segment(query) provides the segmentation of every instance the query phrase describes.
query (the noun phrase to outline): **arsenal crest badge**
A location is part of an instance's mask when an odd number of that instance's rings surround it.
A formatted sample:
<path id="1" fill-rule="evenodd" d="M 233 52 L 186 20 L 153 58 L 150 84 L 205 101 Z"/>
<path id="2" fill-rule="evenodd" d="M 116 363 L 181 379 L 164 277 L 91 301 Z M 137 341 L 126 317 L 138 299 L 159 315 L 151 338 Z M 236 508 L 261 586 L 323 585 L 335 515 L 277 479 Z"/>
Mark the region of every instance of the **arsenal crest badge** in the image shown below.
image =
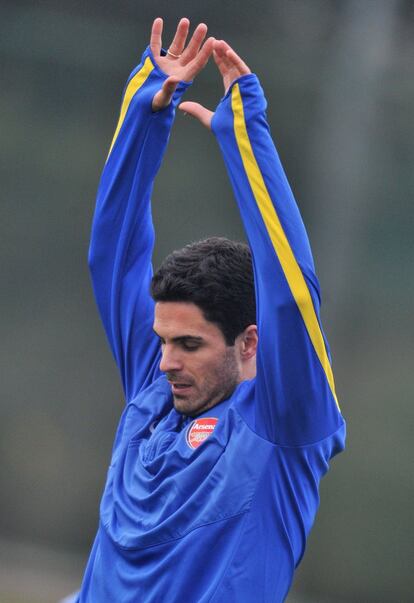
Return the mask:
<path id="1" fill-rule="evenodd" d="M 189 447 L 193 449 L 197 448 L 201 444 L 209 437 L 214 430 L 218 420 L 217 418 L 209 417 L 203 417 L 205 418 L 195 419 L 190 425 L 187 434 L 187 443 Z"/>

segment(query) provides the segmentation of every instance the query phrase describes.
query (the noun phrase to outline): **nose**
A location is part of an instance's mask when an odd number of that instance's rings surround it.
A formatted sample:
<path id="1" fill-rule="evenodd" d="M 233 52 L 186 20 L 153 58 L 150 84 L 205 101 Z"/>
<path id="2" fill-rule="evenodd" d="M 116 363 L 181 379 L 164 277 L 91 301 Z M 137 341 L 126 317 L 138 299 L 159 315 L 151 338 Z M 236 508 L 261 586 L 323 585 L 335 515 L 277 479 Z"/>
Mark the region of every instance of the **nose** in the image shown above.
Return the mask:
<path id="1" fill-rule="evenodd" d="M 169 372 L 178 371 L 182 370 L 183 366 L 179 351 L 175 348 L 165 343 L 162 347 L 162 355 L 160 363 L 160 370 L 163 372 Z"/>

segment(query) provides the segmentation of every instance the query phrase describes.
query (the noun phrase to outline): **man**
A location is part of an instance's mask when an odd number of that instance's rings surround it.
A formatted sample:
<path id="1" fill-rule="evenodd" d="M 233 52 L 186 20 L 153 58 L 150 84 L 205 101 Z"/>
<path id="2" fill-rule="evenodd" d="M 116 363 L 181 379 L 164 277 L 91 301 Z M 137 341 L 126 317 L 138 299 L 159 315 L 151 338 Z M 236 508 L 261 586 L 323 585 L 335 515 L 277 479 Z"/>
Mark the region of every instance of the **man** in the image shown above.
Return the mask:
<path id="1" fill-rule="evenodd" d="M 90 263 L 95 293 L 106 332 L 122 378 L 127 404 L 117 433 L 100 510 L 100 523 L 77 602 L 174 603 L 280 602 L 285 599 L 318 506 L 318 485 L 331 457 L 344 447 L 344 424 L 337 403 L 328 349 L 320 324 L 318 283 L 304 226 L 271 139 L 265 116 L 266 102 L 257 79 L 226 42 L 205 38 L 207 27 L 201 23 L 186 46 L 189 20 L 182 19 L 166 54 L 161 49 L 162 19 L 154 20 L 150 44 L 125 87 L 120 117 L 99 187 L 90 252 Z M 152 278 L 151 259 L 154 240 L 150 203 L 153 182 L 166 148 L 176 108 L 184 92 L 212 55 L 222 76 L 226 92 L 214 115 L 199 104 L 185 102 L 179 106 L 215 133 L 230 176 L 250 246 L 212 237 L 171 254 Z"/>

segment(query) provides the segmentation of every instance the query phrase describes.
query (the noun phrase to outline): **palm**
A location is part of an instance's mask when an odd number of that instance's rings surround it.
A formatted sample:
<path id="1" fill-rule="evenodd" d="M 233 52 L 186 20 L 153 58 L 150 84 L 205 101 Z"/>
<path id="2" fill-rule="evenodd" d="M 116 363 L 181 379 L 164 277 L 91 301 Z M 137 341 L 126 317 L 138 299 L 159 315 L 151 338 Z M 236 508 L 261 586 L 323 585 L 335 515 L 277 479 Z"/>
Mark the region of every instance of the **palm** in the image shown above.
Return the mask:
<path id="1" fill-rule="evenodd" d="M 161 55 L 162 45 L 162 37 L 163 23 L 162 19 L 156 18 L 153 24 L 150 43 L 150 47 L 157 65 L 168 75 L 178 80 L 186 81 L 190 81 L 203 69 L 212 53 L 214 38 L 210 38 L 203 44 L 207 31 L 207 26 L 204 24 L 199 24 L 195 30 L 188 44 L 186 45 L 190 25 L 189 20 L 185 18 L 180 20 L 173 40 L 168 49 L 168 53 L 164 56 Z"/>

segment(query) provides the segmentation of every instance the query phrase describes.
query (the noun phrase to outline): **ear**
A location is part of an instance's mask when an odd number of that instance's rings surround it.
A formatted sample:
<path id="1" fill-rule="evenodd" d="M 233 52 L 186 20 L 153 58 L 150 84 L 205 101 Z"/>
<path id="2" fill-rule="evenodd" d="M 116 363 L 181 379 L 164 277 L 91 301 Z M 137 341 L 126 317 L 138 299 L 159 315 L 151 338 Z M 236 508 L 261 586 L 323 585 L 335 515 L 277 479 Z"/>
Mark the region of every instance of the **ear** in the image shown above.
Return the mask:
<path id="1" fill-rule="evenodd" d="M 250 325 L 236 338 L 239 339 L 240 351 L 242 361 L 249 360 L 255 356 L 257 352 L 258 338 L 257 325 Z"/>

